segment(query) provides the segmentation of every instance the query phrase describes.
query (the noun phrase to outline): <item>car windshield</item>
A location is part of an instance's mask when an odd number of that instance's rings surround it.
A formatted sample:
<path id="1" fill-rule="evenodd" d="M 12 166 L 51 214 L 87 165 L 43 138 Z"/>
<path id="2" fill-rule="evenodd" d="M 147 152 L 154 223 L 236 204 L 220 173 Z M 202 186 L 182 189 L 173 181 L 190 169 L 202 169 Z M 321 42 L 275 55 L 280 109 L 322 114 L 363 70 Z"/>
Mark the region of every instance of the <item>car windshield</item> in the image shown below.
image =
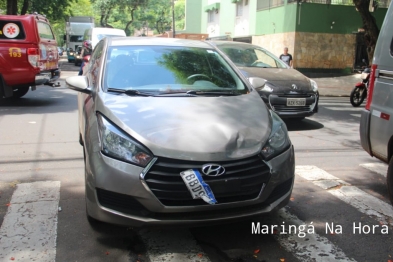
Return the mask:
<path id="1" fill-rule="evenodd" d="M 145 92 L 166 93 L 178 93 L 187 92 L 191 90 L 196 91 L 235 92 L 238 94 L 243 94 L 249 91 L 242 81 L 227 62 L 213 49 L 186 47 L 150 46 L 116 46 L 108 49 L 104 80 L 104 89 L 136 90 Z"/>
<path id="2" fill-rule="evenodd" d="M 265 49 L 259 48 L 253 46 L 231 45 L 221 45 L 217 47 L 226 54 L 237 66 L 242 67 L 249 67 L 270 68 L 289 68 L 286 64 Z"/>

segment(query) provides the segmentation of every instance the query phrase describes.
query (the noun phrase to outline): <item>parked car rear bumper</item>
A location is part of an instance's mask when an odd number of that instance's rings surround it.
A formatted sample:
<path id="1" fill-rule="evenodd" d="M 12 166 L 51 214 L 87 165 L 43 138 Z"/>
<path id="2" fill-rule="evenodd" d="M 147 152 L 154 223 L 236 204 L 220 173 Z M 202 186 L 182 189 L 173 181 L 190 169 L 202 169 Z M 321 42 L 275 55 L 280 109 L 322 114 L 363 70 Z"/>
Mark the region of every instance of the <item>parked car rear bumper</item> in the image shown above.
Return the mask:
<path id="1" fill-rule="evenodd" d="M 359 127 L 361 144 L 363 148 L 366 152 L 368 152 L 372 157 L 373 155 L 372 154 L 370 140 L 370 118 L 371 114 L 369 110 L 363 109 L 361 112 L 360 129 Z"/>
<path id="2" fill-rule="evenodd" d="M 35 85 L 51 84 L 60 78 L 60 69 L 56 69 L 56 70 L 41 73 L 36 75 L 35 78 Z"/>

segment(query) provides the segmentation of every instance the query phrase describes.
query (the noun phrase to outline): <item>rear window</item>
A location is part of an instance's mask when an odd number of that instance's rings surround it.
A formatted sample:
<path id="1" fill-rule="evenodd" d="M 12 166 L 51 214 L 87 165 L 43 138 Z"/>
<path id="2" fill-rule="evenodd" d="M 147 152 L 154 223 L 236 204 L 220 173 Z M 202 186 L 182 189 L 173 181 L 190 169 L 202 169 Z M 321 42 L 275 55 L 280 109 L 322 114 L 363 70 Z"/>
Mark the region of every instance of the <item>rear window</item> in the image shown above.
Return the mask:
<path id="1" fill-rule="evenodd" d="M 38 27 L 38 31 L 40 38 L 49 39 L 55 39 L 55 38 L 51 29 L 49 25 L 49 24 L 43 22 L 39 22 L 37 23 Z"/>
<path id="2" fill-rule="evenodd" d="M 0 39 L 14 39 L 21 40 L 25 39 L 25 32 L 22 23 L 19 21 L 15 21 L 4 20 L 0 21 Z"/>

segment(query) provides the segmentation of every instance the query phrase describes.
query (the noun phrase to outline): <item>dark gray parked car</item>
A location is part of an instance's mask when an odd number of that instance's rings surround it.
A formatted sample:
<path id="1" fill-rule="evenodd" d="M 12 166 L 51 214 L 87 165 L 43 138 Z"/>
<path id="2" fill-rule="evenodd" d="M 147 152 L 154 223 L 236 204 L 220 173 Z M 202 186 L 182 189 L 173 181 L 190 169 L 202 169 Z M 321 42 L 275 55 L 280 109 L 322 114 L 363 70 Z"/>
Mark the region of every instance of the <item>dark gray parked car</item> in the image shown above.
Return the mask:
<path id="1" fill-rule="evenodd" d="M 240 72 L 234 67 L 212 46 L 206 42 L 158 38 L 132 38 L 120 37 L 101 40 L 94 50 L 83 76 L 75 76 L 65 79 L 68 87 L 80 92 L 78 96 L 80 141 L 83 146 L 85 158 L 86 202 L 89 221 L 98 220 L 117 224 L 138 226 L 149 224 L 191 224 L 233 220 L 269 212 L 282 207 L 288 203 L 294 182 L 294 152 L 284 122 L 262 102 L 258 94 Z"/>
<path id="2" fill-rule="evenodd" d="M 312 115 L 318 111 L 318 103 L 319 97 L 318 88 L 316 82 L 308 78 L 298 71 L 289 67 L 277 57 L 262 47 L 245 43 L 224 41 L 214 41 L 213 44 L 229 57 L 232 61 L 242 72 L 247 77 L 257 77 L 267 80 L 266 84 L 261 88 L 256 87 L 261 97 L 268 106 L 282 118 L 304 118 Z"/>

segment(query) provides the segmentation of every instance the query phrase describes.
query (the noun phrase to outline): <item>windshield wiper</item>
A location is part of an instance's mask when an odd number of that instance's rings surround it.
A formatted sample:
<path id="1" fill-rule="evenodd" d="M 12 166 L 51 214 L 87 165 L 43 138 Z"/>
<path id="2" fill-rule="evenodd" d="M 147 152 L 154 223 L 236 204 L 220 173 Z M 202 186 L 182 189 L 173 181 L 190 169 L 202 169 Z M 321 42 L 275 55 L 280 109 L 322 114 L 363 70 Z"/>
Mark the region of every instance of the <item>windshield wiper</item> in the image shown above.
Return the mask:
<path id="1" fill-rule="evenodd" d="M 190 90 L 186 92 L 186 94 L 193 95 L 206 95 L 227 96 L 235 96 L 240 95 L 240 93 L 232 91 L 208 91 L 194 90 Z"/>
<path id="2" fill-rule="evenodd" d="M 153 94 L 149 93 L 141 92 L 137 90 L 133 89 L 122 89 L 112 88 L 108 88 L 107 90 L 108 92 L 112 92 L 123 93 L 129 96 L 153 96 Z"/>

